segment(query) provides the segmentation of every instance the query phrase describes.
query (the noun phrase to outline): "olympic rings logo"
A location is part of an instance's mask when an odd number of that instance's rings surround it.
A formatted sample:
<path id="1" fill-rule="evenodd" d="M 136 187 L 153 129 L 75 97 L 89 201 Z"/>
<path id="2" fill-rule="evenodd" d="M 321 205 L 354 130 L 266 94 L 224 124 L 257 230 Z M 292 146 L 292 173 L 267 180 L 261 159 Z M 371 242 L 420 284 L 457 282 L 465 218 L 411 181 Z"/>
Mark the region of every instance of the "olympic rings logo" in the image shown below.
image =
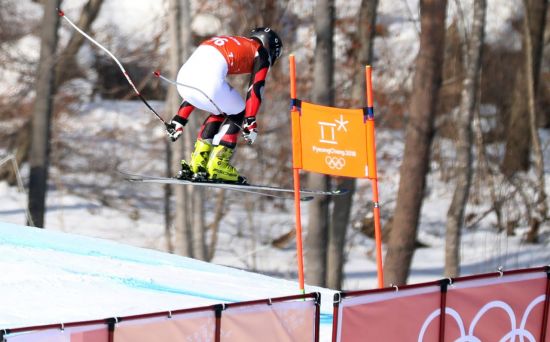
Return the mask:
<path id="1" fill-rule="evenodd" d="M 545 295 L 539 295 L 529 303 L 520 321 L 518 323 L 515 312 L 510 305 L 502 301 L 497 300 L 489 302 L 482 307 L 475 316 L 470 324 L 469 330 L 467 329 L 459 313 L 454 309 L 447 307 L 445 311 L 445 315 L 450 315 L 455 321 L 459 329 L 460 336 L 454 341 L 463 342 L 478 342 L 482 340 L 474 335 L 477 325 L 483 316 L 490 310 L 502 310 L 510 318 L 510 331 L 501 338 L 500 341 L 515 341 L 517 337 L 521 341 L 535 342 L 538 339 L 526 328 L 528 317 L 536 306 L 544 303 Z M 441 310 L 437 309 L 430 314 L 425 321 L 419 333 L 418 341 L 422 342 L 429 326 L 437 317 L 441 315 Z"/>
<path id="2" fill-rule="evenodd" d="M 325 162 L 331 170 L 332 169 L 341 170 L 345 165 L 345 159 L 341 157 L 337 157 L 327 156 L 325 158 Z"/>

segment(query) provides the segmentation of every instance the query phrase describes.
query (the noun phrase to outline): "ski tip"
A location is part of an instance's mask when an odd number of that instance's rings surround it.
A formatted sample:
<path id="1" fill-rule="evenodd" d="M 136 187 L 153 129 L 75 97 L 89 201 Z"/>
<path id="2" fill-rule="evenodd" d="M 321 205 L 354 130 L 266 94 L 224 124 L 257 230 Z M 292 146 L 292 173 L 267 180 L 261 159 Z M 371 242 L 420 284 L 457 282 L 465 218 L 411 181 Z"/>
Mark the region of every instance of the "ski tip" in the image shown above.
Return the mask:
<path id="1" fill-rule="evenodd" d="M 124 175 L 123 177 L 126 181 L 133 182 L 142 182 L 144 178 L 136 176 Z"/>
<path id="2" fill-rule="evenodd" d="M 119 175 L 124 179 L 131 182 L 139 182 L 143 181 L 143 177 L 137 176 L 139 175 L 134 175 L 124 171 L 120 170 L 116 170 Z"/>
<path id="3" fill-rule="evenodd" d="M 155 70 L 153 73 L 156 77 L 160 77 L 160 71 L 159 70 Z"/>
<path id="4" fill-rule="evenodd" d="M 60 17 L 64 17 L 65 14 L 64 11 L 63 12 L 60 8 L 56 8 L 57 12 Z"/>
<path id="5" fill-rule="evenodd" d="M 314 199 L 314 196 L 304 196 L 300 198 L 300 201 L 305 202 L 310 201 Z"/>

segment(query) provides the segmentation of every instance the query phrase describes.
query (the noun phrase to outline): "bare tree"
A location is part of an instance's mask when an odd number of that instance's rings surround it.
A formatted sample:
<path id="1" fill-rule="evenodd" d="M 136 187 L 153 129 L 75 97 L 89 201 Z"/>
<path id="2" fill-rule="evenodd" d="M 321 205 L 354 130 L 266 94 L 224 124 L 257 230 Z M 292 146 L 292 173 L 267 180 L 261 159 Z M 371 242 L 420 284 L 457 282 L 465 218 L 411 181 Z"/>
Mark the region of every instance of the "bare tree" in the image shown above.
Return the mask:
<path id="1" fill-rule="evenodd" d="M 175 213 L 175 244 L 171 247 L 170 238 L 171 238 L 170 229 L 171 222 L 170 215 L 170 203 L 172 192 L 172 186 L 166 185 L 164 189 L 165 209 L 165 235 L 168 239 L 168 248 L 172 248 L 174 252 L 186 256 L 190 256 L 192 252 L 191 245 L 191 237 L 190 226 L 185 205 L 186 203 L 186 192 L 184 187 L 175 187 L 176 204 Z M 181 0 L 168 0 L 168 10 L 169 18 L 168 22 L 169 52 L 168 68 L 171 79 L 175 79 L 178 71 L 183 61 L 183 49 L 181 39 L 181 23 L 180 19 L 182 8 Z M 178 143 L 174 146 L 176 151 L 173 151 L 172 145 L 166 140 L 167 155 L 166 153 L 167 165 L 166 174 L 170 177 L 176 172 L 173 165 L 183 154 L 181 150 L 183 147 Z M 176 89 L 169 86 L 166 101 L 166 106 L 168 115 L 172 115 L 177 112 L 180 103 Z"/>
<path id="2" fill-rule="evenodd" d="M 79 75 L 78 63 L 75 58 L 78 51 L 83 44 L 84 38 L 80 33 L 74 30 L 66 47 L 60 51 L 60 55 L 57 59 L 55 81 L 55 88 L 59 87 L 61 83 Z M 31 117 L 26 117 L 23 126 L 14 133 L 10 139 L 12 142 L 10 147 L 15 150 L 16 161 L 19 165 L 27 161 L 30 153 L 30 141 L 27 137 L 31 135 Z M 83 9 L 77 25 L 87 31 L 95 19 L 104 0 L 89 0 Z M 6 177 L 9 183 L 12 184 L 15 182 L 15 175 L 12 170 L 0 171 L 0 178 Z M 15 26 L 15 23 L 7 23 Z"/>
<path id="3" fill-rule="evenodd" d="M 74 31 L 66 47 L 63 49 L 56 65 L 55 88 L 59 87 L 61 83 L 78 74 L 78 64 L 75 57 L 85 38 L 78 32 Z M 30 142 L 28 137 L 31 133 L 31 121 L 28 117 L 22 127 L 13 134 L 13 141 L 10 145 L 15 151 L 16 163 L 21 164 L 27 160 L 30 152 Z M 89 0 L 83 9 L 77 25 L 87 31 L 95 19 L 104 0 Z M 15 183 L 15 175 L 11 169 L 7 169 L 0 171 L 0 179 L 6 178 L 11 185 Z M 6 32 L 9 38 L 15 37 L 19 30 L 11 28 Z M 7 25 L 15 26 L 16 23 L 8 21 Z M 2 19 L 0 15 L 0 22 Z"/>
<path id="4" fill-rule="evenodd" d="M 171 253 L 175 253 L 175 248 L 172 239 L 172 212 L 171 208 L 172 194 L 172 186 L 168 184 L 163 186 L 164 218 L 165 229 L 164 231 L 167 251 Z M 166 177 L 172 177 L 172 166 L 173 156 L 172 149 L 168 140 L 164 140 L 165 148 L 165 163 Z M 172 95 L 171 96 L 169 92 L 166 99 L 167 104 L 166 108 L 173 108 L 170 103 Z"/>
<path id="5" fill-rule="evenodd" d="M 61 83 L 74 76 L 78 67 L 76 57 L 79 50 L 85 40 L 84 36 L 75 30 L 74 30 L 68 43 L 61 55 L 56 70 L 56 86 L 59 87 Z M 99 12 L 104 1 L 102 0 L 89 0 L 83 8 L 78 22 L 75 24 L 87 33 L 90 29 Z"/>
<path id="6" fill-rule="evenodd" d="M 315 8 L 315 24 L 316 40 L 314 66 L 314 79 L 312 93 L 312 98 L 315 103 L 332 106 L 334 100 L 333 79 L 334 60 L 333 55 L 334 7 L 334 0 L 317 0 Z M 307 228 L 307 233 L 304 240 L 305 258 L 305 278 L 307 283 L 321 286 L 325 286 L 326 280 L 326 256 L 328 236 L 329 214 L 329 196 L 320 196 L 311 201 L 308 210 L 309 221 Z M 327 189 L 331 180 L 327 175 L 309 173 L 307 183 L 309 187 L 317 189 Z"/>
<path id="7" fill-rule="evenodd" d="M 525 171 L 529 169 L 529 160 L 531 140 L 524 138 L 529 135 L 530 129 L 529 120 L 524 119 L 529 116 L 528 90 L 530 86 L 528 84 L 528 78 L 532 78 L 535 92 L 538 88 L 544 42 L 544 30 L 545 26 L 548 0 L 529 0 L 524 2 L 525 6 L 525 14 L 524 19 L 529 27 L 524 31 L 523 40 L 523 51 L 527 51 L 527 38 L 531 43 L 530 54 L 532 58 L 532 74 L 527 75 L 524 68 L 515 68 L 516 78 L 512 94 L 513 100 L 510 110 L 506 134 L 506 148 L 504 158 L 502 162 L 502 169 L 504 174 L 509 177 L 520 171 Z"/>
<path id="8" fill-rule="evenodd" d="M 466 74 L 463 81 L 460 104 L 456 122 L 457 135 L 456 148 L 457 152 L 456 161 L 456 177 L 453 198 L 447 213 L 445 260 L 445 275 L 449 277 L 459 277 L 460 251 L 460 237 L 462 228 L 464 224 L 464 213 L 469 195 L 472 176 L 472 150 L 473 140 L 472 123 L 476 108 L 481 66 L 481 59 L 484 41 L 484 30 L 487 4 L 485 0 L 474 0 L 474 13 L 471 34 L 467 42 L 468 46 L 464 60 Z"/>
<path id="9" fill-rule="evenodd" d="M 37 227 L 44 228 L 45 204 L 47 189 L 51 130 L 51 120 L 53 109 L 53 97 L 55 93 L 55 73 L 55 54 L 58 38 L 59 17 L 56 10 L 60 4 L 60 0 L 46 0 L 44 7 L 44 13 L 42 21 L 40 57 L 37 74 L 36 89 L 36 96 L 32 119 L 32 130 L 30 158 L 30 173 L 28 205 L 31 214 L 32 220 Z"/>
<path id="10" fill-rule="evenodd" d="M 447 0 L 420 0 L 421 26 L 420 43 L 413 83 L 413 91 L 410 106 L 410 114 L 405 133 L 405 150 L 400 172 L 400 181 L 392 229 L 390 233 L 385 263 L 385 282 L 395 284 L 406 284 L 414 251 L 418 225 L 425 187 L 426 176 L 429 170 L 430 150 L 434 132 L 434 119 L 441 81 L 445 35 L 445 21 L 447 4 Z"/>
<path id="11" fill-rule="evenodd" d="M 525 14 L 524 23 L 525 59 L 525 68 L 528 110 L 529 116 L 529 128 L 532 144 L 537 186 L 537 199 L 535 205 L 535 212 L 530 220 L 530 230 L 526 240 L 532 243 L 537 242 L 540 224 L 547 220 L 547 211 L 548 209 L 546 201 L 544 166 L 544 161 L 540 139 L 538 132 L 537 121 L 536 100 L 537 96 L 536 92 L 539 80 L 539 73 L 542 56 L 543 36 L 545 23 L 547 4 L 547 0 L 524 0 Z M 534 42 L 533 38 L 538 39 L 538 41 Z M 537 21 L 532 24 L 531 20 Z"/>
<path id="12" fill-rule="evenodd" d="M 329 229 L 328 244 L 327 263 L 326 286 L 333 289 L 341 289 L 343 277 L 343 267 L 345 263 L 344 256 L 344 249 L 346 238 L 347 228 L 349 224 L 353 195 L 355 191 L 356 183 L 355 178 L 342 178 L 339 187 L 350 190 L 346 195 L 333 198 L 333 212 Z M 359 44 L 356 67 L 358 70 L 354 76 L 352 95 L 354 102 L 360 104 L 365 102 L 366 89 L 364 72 L 364 66 L 372 64 L 372 54 L 374 42 L 375 31 L 376 15 L 378 4 L 378 0 L 362 0 L 358 18 L 358 28 L 355 39 Z"/>
<path id="13" fill-rule="evenodd" d="M 204 217 L 205 217 L 205 190 L 202 188 L 187 187 L 187 199 L 186 207 L 192 232 L 192 238 L 191 245 L 193 257 L 200 260 L 207 260 L 209 254 L 206 249 L 206 229 Z M 182 23 L 182 31 L 181 38 L 183 50 L 183 60 L 186 60 L 191 53 L 192 48 L 191 13 L 189 0 L 180 0 L 182 3 L 180 18 Z M 194 147 L 194 143 L 196 135 L 201 123 L 198 115 L 191 115 L 187 127 L 188 133 L 184 137 L 185 142 L 183 151 L 185 156 L 189 157 Z M 224 194 L 220 194 L 220 201 L 224 201 Z M 177 204 L 182 204 L 179 200 Z"/>
<path id="14" fill-rule="evenodd" d="M 204 260 L 206 258 L 205 243 L 204 222 L 202 218 L 204 213 L 202 195 L 202 190 L 193 189 L 177 185 L 174 190 L 176 199 L 175 210 L 175 249 L 179 254 L 193 257 Z M 169 9 L 170 60 L 169 65 L 171 76 L 175 79 L 178 71 L 182 64 L 190 54 L 192 43 L 191 28 L 190 5 L 189 0 L 169 0 Z M 192 140 L 197 125 L 195 116 L 191 116 L 190 121 L 186 128 L 186 133 L 177 145 L 170 157 L 173 157 L 174 161 L 178 161 L 189 156 L 192 146 Z M 168 112 L 172 115 L 176 113 L 181 102 L 175 88 L 170 86 L 167 100 L 168 104 Z M 175 173 L 179 168 L 179 162 L 174 162 L 175 168 L 167 173 Z"/>

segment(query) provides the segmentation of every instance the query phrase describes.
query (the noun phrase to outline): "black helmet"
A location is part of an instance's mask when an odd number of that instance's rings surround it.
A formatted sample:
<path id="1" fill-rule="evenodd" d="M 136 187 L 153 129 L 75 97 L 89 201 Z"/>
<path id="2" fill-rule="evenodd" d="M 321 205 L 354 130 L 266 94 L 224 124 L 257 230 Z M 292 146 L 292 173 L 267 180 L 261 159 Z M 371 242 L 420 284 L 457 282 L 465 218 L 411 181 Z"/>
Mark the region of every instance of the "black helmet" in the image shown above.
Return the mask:
<path id="1" fill-rule="evenodd" d="M 249 37 L 256 39 L 265 47 L 268 52 L 270 60 L 270 65 L 273 65 L 278 57 L 281 55 L 283 45 L 281 40 L 276 32 L 267 27 L 260 27 L 252 30 Z"/>

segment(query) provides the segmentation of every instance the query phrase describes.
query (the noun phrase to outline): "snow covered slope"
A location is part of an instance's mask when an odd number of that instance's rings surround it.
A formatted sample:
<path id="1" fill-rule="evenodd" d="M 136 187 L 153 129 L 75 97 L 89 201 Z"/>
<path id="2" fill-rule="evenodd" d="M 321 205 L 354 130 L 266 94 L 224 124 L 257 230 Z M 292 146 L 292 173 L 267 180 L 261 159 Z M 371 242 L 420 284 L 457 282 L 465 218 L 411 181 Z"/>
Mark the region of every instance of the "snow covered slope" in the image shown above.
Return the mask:
<path id="1" fill-rule="evenodd" d="M 152 250 L 127 246 L 119 243 L 98 239 L 5 223 L 0 223 L 0 269 L 2 273 L 0 280 L 0 329 L 66 322 L 71 322 L 195 307 L 209 305 L 299 294 L 299 287 L 297 283 L 212 264 Z M 321 340 L 330 340 L 333 290 L 306 286 L 306 292 L 322 292 Z"/>

